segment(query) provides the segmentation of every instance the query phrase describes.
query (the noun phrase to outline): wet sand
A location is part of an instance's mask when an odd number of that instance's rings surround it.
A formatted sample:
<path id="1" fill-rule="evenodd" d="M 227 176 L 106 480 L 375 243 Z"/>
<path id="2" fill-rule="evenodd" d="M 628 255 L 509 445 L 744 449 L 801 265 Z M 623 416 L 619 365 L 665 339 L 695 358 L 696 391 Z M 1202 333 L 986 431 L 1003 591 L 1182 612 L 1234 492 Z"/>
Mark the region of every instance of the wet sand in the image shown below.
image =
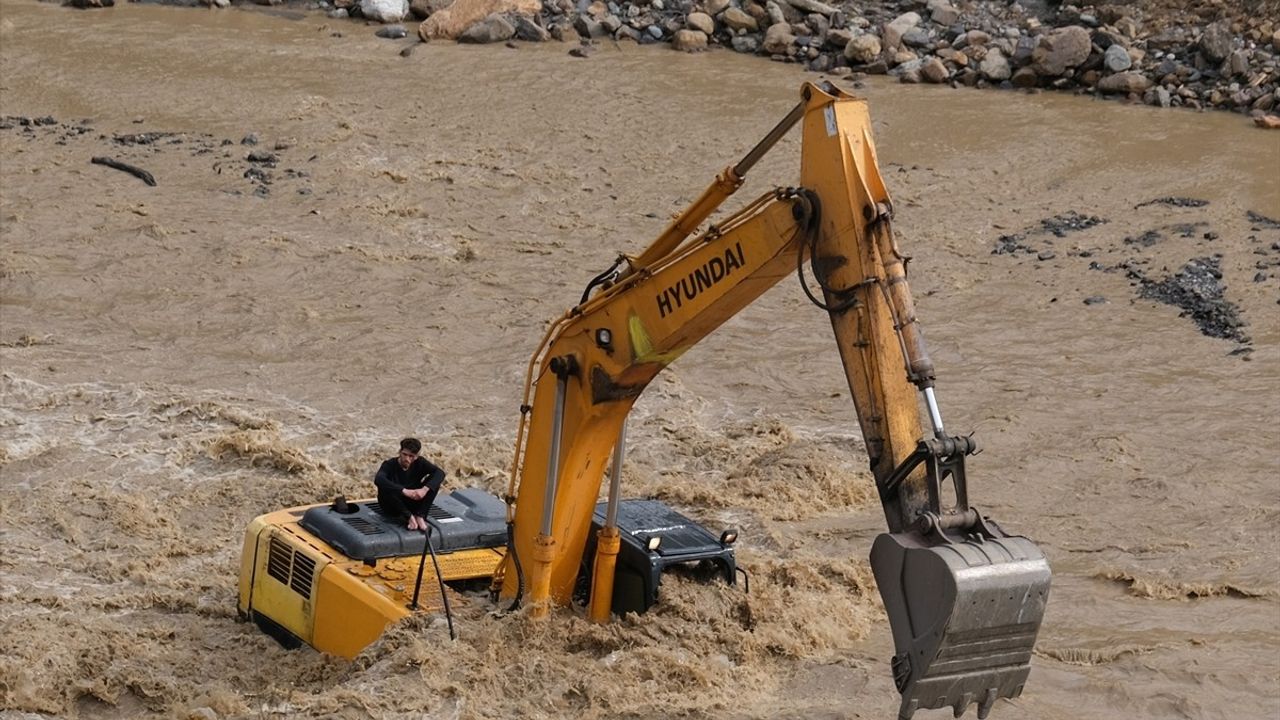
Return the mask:
<path id="1" fill-rule="evenodd" d="M 458 642 L 433 618 L 398 627 L 353 664 L 281 647 L 234 617 L 239 536 L 249 518 L 272 509 L 367 493 L 373 468 L 403 434 L 419 434 L 455 486 L 505 487 L 525 364 L 543 330 L 620 251 L 636 252 L 723 167 L 739 159 L 794 103 L 805 72 L 737 55 L 608 45 L 585 61 L 556 45 L 503 49 L 432 43 L 401 59 L 398 44 L 323 18 L 128 6 L 85 13 L 16 0 L 0 1 L 0 116 L 54 117 L 57 124 L 0 130 L 0 702 L 5 717 L 184 717 L 205 706 L 221 717 L 504 717 L 891 718 L 898 704 L 887 667 L 892 644 L 865 557 L 883 523 L 827 321 L 789 279 L 673 365 L 647 392 L 634 412 L 624 484 L 629 494 L 660 496 L 714 528 L 738 524 L 752 592 L 671 580 L 656 611 L 599 629 L 568 610 L 543 623 L 496 615 L 481 593 L 460 609 Z M 1276 459 L 1280 348 L 1280 231 L 1246 214 L 1280 218 L 1280 140 L 1232 115 L 1166 112 L 1078 98 L 871 84 L 866 89 L 920 314 L 939 369 L 939 395 L 949 431 L 974 430 L 985 450 L 969 466 L 973 502 L 1045 548 L 1056 575 L 1027 693 L 997 706 L 993 718 L 1274 718 L 1280 711 L 1280 463 Z M 1208 337 L 1174 307 L 1138 297 L 1133 272 L 1157 280 L 1215 252 L 1248 343 Z M 750 175 L 744 199 L 798 176 L 799 136 L 789 137 Z M 1055 237 L 1040 222 L 1071 211 L 1107 221 Z M 148 169 L 157 187 L 88 161 L 103 154 Z M 991 254 L 1000 237 L 1015 233 L 1051 256 Z M 1201 208 L 1145 203 L 1165 196 L 1208 200 Z M 276 154 L 275 167 L 245 160 L 251 150 Z"/>

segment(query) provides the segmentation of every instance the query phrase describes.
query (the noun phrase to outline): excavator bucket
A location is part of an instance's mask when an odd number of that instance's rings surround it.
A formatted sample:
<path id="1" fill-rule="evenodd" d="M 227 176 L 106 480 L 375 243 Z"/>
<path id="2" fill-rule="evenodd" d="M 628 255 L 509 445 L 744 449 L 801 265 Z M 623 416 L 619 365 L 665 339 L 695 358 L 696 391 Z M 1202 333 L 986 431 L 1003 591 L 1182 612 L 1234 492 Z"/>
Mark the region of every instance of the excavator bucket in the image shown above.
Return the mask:
<path id="1" fill-rule="evenodd" d="M 1047 561 L 1035 544 L 1023 536 L 1007 536 L 988 520 L 983 521 L 985 533 L 944 531 L 887 533 L 877 536 L 871 551 L 871 565 L 885 605 L 895 643 L 892 672 L 902 698 L 899 720 L 910 720 L 917 709 L 952 707 L 957 718 L 976 701 L 978 718 L 986 718 L 997 699 L 1019 697 L 1029 673 L 1031 654 L 1047 602 L 1051 573 Z"/>

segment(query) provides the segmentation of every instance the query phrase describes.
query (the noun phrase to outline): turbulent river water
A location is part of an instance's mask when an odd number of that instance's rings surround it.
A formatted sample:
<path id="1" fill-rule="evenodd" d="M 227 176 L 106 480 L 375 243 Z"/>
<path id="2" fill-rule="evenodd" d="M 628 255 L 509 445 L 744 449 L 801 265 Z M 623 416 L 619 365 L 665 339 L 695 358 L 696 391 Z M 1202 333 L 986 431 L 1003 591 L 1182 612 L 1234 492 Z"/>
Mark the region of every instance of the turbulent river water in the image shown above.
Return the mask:
<path id="1" fill-rule="evenodd" d="M 53 117 L 52 124 L 0 122 L 0 715 L 7 717 L 149 717 L 504 718 L 510 717 L 893 718 L 898 703 L 887 666 L 892 641 L 865 557 L 883 522 L 827 320 L 788 279 L 673 365 L 636 405 L 624 478 L 627 494 L 661 497 L 713 527 L 741 526 L 740 563 L 752 573 L 751 591 L 670 579 L 654 612 L 597 628 L 569 610 L 541 623 L 498 615 L 479 592 L 459 609 L 457 642 L 432 618 L 397 627 L 353 663 L 281 647 L 234 616 L 237 556 L 245 522 L 266 510 L 368 493 L 373 469 L 404 434 L 419 434 L 454 486 L 505 487 L 525 364 L 545 328 L 619 252 L 635 252 L 791 108 L 807 75 L 794 67 L 735 55 L 606 44 L 587 60 L 568 56 L 565 46 L 471 47 L 432 42 L 406 57 L 366 26 L 310 14 L 172 9 L 128 4 L 88 13 L 20 0 L 0 0 L 0 116 Z M 1056 571 L 1051 600 L 1025 695 L 996 705 L 995 718 L 1275 718 L 1280 716 L 1280 224 L 1280 136 L 1252 129 L 1241 116 L 1168 112 L 1059 95 L 984 92 L 872 82 L 865 89 L 921 316 L 939 369 L 939 395 L 949 431 L 975 431 L 985 450 L 970 462 L 971 499 L 987 513 L 1040 542 Z M 1178 308 L 1138 294 L 1198 259 L 1216 263 L 1245 338 L 1211 338 Z M 797 181 L 800 140 L 790 136 L 750 175 L 744 197 Z M 157 186 L 88 161 L 106 155 L 150 170 Z M 274 168 L 245 160 L 251 149 L 277 155 Z"/>

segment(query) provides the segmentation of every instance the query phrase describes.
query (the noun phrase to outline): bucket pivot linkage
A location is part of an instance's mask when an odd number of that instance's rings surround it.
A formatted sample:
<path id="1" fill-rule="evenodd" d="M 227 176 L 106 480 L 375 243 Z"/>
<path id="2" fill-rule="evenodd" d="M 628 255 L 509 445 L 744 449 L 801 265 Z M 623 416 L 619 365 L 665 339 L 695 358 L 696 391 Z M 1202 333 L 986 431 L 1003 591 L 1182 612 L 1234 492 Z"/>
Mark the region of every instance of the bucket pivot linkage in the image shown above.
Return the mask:
<path id="1" fill-rule="evenodd" d="M 882 500 L 897 496 L 900 487 L 921 465 L 925 465 L 926 509 L 918 512 L 914 527 L 902 532 L 881 534 L 872 545 L 871 564 L 890 622 L 896 650 L 890 666 L 901 697 L 900 720 L 909 720 L 917 709 L 951 707 L 958 719 L 971 703 L 977 703 L 978 718 L 987 718 L 997 699 L 1019 697 L 1030 670 L 1030 660 L 1047 601 L 1051 572 L 1042 552 L 1027 538 L 1009 534 L 968 504 L 963 458 L 976 451 L 976 443 L 969 437 L 938 437 L 922 440 L 880 488 Z M 955 490 L 955 508 L 942 508 L 942 486 L 949 479 Z"/>

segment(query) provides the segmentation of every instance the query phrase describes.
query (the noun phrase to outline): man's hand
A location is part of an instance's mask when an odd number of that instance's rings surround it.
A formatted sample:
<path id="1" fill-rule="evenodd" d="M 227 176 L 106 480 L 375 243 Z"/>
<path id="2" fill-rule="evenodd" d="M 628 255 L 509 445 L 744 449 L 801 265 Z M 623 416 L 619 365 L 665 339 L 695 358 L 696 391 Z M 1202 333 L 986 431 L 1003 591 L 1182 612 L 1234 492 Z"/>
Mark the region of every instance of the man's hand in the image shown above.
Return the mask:
<path id="1" fill-rule="evenodd" d="M 413 489 L 406 488 L 401 491 L 408 498 L 414 500 L 422 500 L 426 495 L 428 491 L 427 488 Z"/>

